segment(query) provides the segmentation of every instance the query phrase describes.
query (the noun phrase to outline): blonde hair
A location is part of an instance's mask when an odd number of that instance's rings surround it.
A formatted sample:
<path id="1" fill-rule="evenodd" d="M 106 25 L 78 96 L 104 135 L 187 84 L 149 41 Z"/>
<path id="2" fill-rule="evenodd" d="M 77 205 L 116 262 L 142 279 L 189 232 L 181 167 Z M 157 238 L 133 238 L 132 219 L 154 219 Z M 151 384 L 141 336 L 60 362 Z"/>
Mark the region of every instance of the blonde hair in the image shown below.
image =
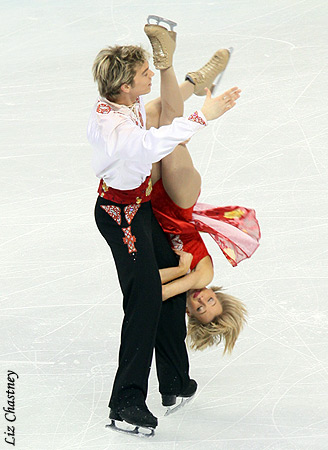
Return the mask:
<path id="1" fill-rule="evenodd" d="M 213 321 L 207 324 L 203 324 L 194 317 L 192 316 L 188 318 L 188 332 L 187 334 L 190 347 L 196 350 L 203 350 L 209 346 L 216 344 L 217 346 L 224 338 L 225 345 L 223 354 L 232 352 L 237 339 L 246 321 L 247 311 L 245 305 L 238 299 L 222 292 L 222 287 L 211 286 L 210 288 L 214 291 L 216 296 L 222 307 L 222 313 L 213 319 Z"/>
<path id="2" fill-rule="evenodd" d="M 98 89 L 101 96 L 106 98 L 109 100 L 114 100 L 119 95 L 122 84 L 127 84 L 133 86 L 133 81 L 138 67 L 148 60 L 148 54 L 142 47 L 129 45 L 130 46 L 118 46 L 108 47 L 101 50 L 96 57 L 92 69 L 94 80 L 98 85 Z"/>

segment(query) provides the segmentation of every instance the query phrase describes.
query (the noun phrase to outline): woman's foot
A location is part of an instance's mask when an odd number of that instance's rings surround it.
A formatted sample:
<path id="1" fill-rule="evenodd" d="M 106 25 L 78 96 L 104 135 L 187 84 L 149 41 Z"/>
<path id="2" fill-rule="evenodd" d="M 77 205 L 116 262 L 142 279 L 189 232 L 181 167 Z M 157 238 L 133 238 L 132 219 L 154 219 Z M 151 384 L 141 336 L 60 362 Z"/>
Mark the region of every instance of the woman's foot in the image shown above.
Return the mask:
<path id="1" fill-rule="evenodd" d="M 165 27 L 158 25 L 148 24 L 144 26 L 144 30 L 151 43 L 153 51 L 153 60 L 155 68 L 161 70 L 166 69 L 172 66 L 173 54 L 175 50 L 176 44 L 176 32 L 167 30 Z"/>
<path id="2" fill-rule="evenodd" d="M 201 96 L 206 95 L 205 86 L 211 90 L 216 86 L 213 84 L 218 76 L 222 75 L 229 61 L 231 53 L 228 49 L 219 49 L 212 57 L 202 68 L 197 71 L 187 73 L 186 77 L 185 79 L 191 82 L 194 86 L 194 94 Z"/>

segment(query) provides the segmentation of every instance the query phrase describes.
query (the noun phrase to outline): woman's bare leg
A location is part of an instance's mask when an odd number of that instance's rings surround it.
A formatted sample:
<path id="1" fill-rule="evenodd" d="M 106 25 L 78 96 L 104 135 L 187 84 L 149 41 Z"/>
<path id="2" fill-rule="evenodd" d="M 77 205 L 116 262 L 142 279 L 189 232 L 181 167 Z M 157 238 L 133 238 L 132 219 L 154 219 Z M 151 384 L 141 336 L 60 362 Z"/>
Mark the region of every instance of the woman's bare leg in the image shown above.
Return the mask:
<path id="1" fill-rule="evenodd" d="M 175 117 L 179 117 L 183 116 L 184 106 L 183 98 L 182 97 L 173 67 L 172 65 L 170 68 L 166 69 L 160 71 L 161 81 L 161 111 L 160 115 L 159 126 L 166 125 L 171 123 Z"/>
<path id="2" fill-rule="evenodd" d="M 153 164 L 152 173 L 152 180 L 153 184 L 161 178 L 165 189 L 170 198 L 181 208 L 190 208 L 196 201 L 199 194 L 201 183 L 201 178 L 198 172 L 194 167 L 191 157 L 185 144 L 179 144 L 171 154 L 164 158 L 161 162 Z M 147 128 L 160 126 L 170 124 L 175 117 L 180 117 L 183 113 L 183 102 L 191 96 L 194 90 L 194 85 L 187 80 L 178 86 L 173 68 L 161 70 L 161 97 L 150 102 L 146 105 L 147 123 Z"/>
<path id="3" fill-rule="evenodd" d="M 153 100 L 152 100 L 145 105 L 147 120 L 147 129 L 153 126 L 153 127 L 158 128 L 159 126 L 159 119 L 161 115 L 162 111 L 162 104 L 161 97 L 159 97 Z M 194 91 L 194 86 L 190 81 L 185 81 L 179 85 L 179 89 L 181 97 L 183 102 L 190 98 Z"/>
<path id="4" fill-rule="evenodd" d="M 164 188 L 172 201 L 182 208 L 189 208 L 195 204 L 199 195 L 201 186 L 201 177 L 199 173 L 195 168 L 191 157 L 186 145 L 184 144 L 179 144 L 170 155 L 166 156 L 161 162 L 161 176 Z"/>
<path id="5" fill-rule="evenodd" d="M 152 165 L 151 180 L 153 185 L 162 177 L 161 174 L 161 163 L 160 161 L 156 163 L 153 163 Z"/>
<path id="6" fill-rule="evenodd" d="M 162 178 L 163 185 L 165 190 L 173 202 L 182 208 L 189 208 L 195 204 L 199 195 L 201 184 L 201 177 L 197 170 L 194 168 L 191 156 L 185 144 L 179 144 L 170 155 L 166 156 L 163 160 L 157 163 L 153 164 L 151 177 L 153 185 L 160 179 Z"/>
<path id="7" fill-rule="evenodd" d="M 180 92 L 184 102 L 191 97 L 191 96 L 194 92 L 194 85 L 189 81 L 185 81 L 179 85 Z"/>
<path id="8" fill-rule="evenodd" d="M 186 145 L 183 143 L 177 146 L 171 154 L 162 159 L 161 164 L 161 176 L 164 188 L 172 201 L 182 208 L 190 208 L 196 201 L 199 194 L 201 182 L 201 178 L 194 166 Z M 193 91 L 193 85 L 189 82 L 184 82 L 180 89 L 173 71 L 169 74 L 163 74 L 161 70 L 161 113 L 159 121 L 159 126 L 166 125 L 172 122 L 175 117 L 180 117 L 183 113 L 183 94 L 186 98 L 191 95 Z M 170 95 L 168 95 L 167 85 L 171 85 Z M 163 75 L 167 75 L 167 78 L 163 79 Z M 177 93 L 180 97 L 176 98 Z M 181 111 L 181 104 L 182 106 L 182 114 Z"/>
<path id="9" fill-rule="evenodd" d="M 183 116 L 183 102 L 193 94 L 193 85 L 188 81 L 183 82 L 179 87 L 172 67 L 165 70 L 161 70 L 161 97 L 155 99 L 145 105 L 147 121 L 147 129 L 153 127 L 157 128 L 162 125 L 170 124 L 175 117 Z M 152 183 L 155 184 L 161 177 L 161 161 L 152 165 Z"/>

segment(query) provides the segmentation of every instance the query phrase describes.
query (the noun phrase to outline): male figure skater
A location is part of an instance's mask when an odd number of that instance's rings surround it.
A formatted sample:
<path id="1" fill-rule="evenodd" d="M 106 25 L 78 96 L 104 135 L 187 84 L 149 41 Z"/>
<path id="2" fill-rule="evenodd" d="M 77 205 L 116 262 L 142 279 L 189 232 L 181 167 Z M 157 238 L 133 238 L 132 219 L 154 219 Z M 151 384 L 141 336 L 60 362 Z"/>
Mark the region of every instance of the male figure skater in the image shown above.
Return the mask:
<path id="1" fill-rule="evenodd" d="M 145 51 L 138 46 L 116 46 L 101 50 L 97 56 L 93 68 L 94 77 L 98 84 L 100 96 L 92 112 L 88 126 L 88 138 L 94 150 L 93 166 L 97 176 L 101 178 L 95 212 L 97 226 L 111 248 L 123 296 L 124 317 L 122 327 L 118 367 L 109 404 L 111 421 L 124 421 L 139 427 L 154 429 L 157 425 L 157 418 L 153 416 L 146 406 L 147 386 L 153 351 L 155 347 L 159 388 L 163 399 L 173 395 L 191 396 L 195 392 L 197 385 L 189 376 L 188 358 L 185 346 L 185 296 L 181 295 L 162 304 L 162 291 L 161 284 L 178 277 L 182 270 L 152 212 L 150 201 L 151 191 L 150 175 L 152 164 L 172 152 L 176 145 L 189 139 L 209 121 L 218 118 L 234 99 L 228 94 L 224 105 L 208 92 L 201 111 L 196 111 L 187 118 L 181 116 L 174 119 L 171 125 L 145 130 L 146 116 L 142 96 L 150 92 L 153 73 L 150 69 Z M 171 122 L 181 101 L 179 89 L 172 65 L 172 58 L 175 46 L 175 33 L 159 25 L 146 25 L 145 30 L 153 46 L 155 67 L 160 70 L 161 80 L 162 123 Z M 172 266 L 172 271 L 165 271 L 161 277 L 158 269 Z M 221 65 L 217 71 L 223 71 L 227 62 Z"/>

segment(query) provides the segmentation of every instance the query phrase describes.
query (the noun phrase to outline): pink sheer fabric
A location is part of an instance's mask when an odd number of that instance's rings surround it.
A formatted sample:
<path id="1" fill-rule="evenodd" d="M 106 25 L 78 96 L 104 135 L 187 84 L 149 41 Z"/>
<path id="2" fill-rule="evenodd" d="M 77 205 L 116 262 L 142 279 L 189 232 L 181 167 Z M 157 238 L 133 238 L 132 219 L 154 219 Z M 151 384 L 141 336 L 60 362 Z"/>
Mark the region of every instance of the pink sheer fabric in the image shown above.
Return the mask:
<path id="1" fill-rule="evenodd" d="M 212 205 L 201 203 L 197 203 L 194 207 L 191 222 L 199 232 L 206 232 L 213 238 L 218 245 L 229 262 L 234 266 L 243 260 L 250 257 L 258 247 L 261 234 L 259 224 L 254 210 L 239 206 L 216 207 Z"/>

